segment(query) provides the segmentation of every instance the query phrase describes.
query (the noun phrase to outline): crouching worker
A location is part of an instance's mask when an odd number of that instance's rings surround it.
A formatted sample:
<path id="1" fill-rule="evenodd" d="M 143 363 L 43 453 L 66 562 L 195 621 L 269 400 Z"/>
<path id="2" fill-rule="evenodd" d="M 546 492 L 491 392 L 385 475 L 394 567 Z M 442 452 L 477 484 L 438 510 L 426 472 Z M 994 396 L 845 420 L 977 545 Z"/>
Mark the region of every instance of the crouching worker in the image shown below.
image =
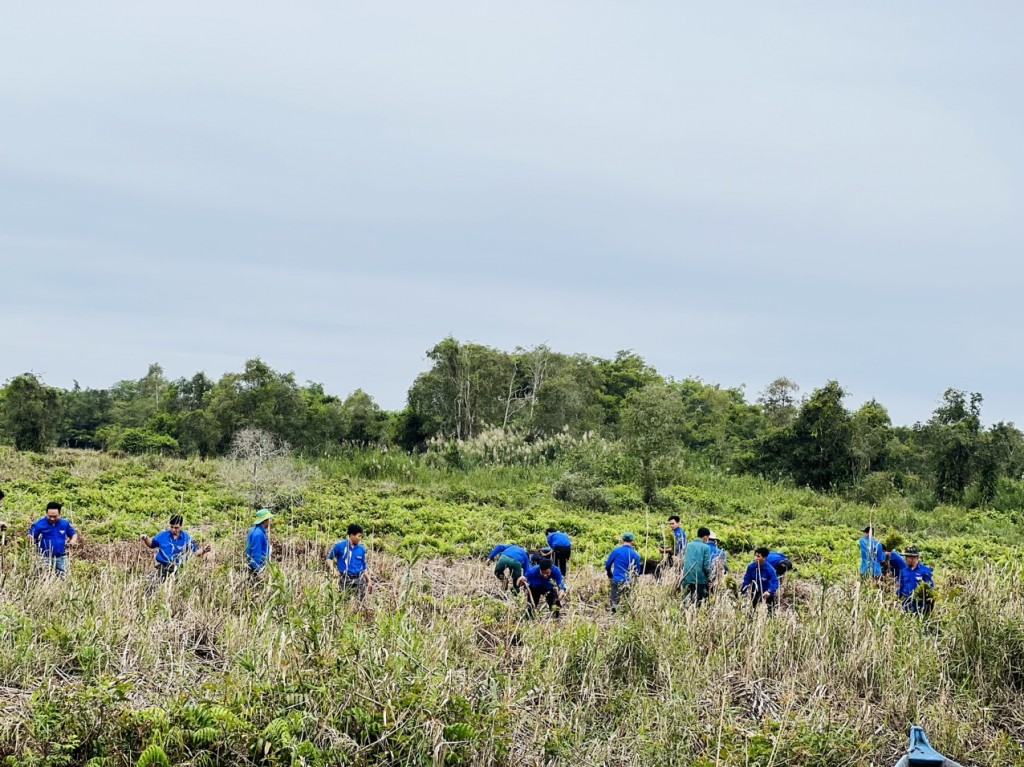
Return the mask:
<path id="1" fill-rule="evenodd" d="M 542 560 L 539 564 L 529 567 L 518 581 L 518 585 L 527 587 L 527 616 L 532 618 L 542 598 L 546 601 L 555 619 L 560 617 L 561 598 L 567 592 L 561 571 L 548 560 Z"/>
<path id="2" fill-rule="evenodd" d="M 623 534 L 621 539 L 622 543 L 610 553 L 605 564 L 606 572 L 610 582 L 610 606 L 612 614 L 617 611 L 620 600 L 630 589 L 631 580 L 643 572 L 644 563 L 634 547 L 635 541 L 635 535 L 628 532 Z"/>
<path id="3" fill-rule="evenodd" d="M 770 552 L 767 548 L 761 547 L 755 550 L 755 561 L 749 564 L 745 573 L 740 593 L 750 590 L 752 597 L 752 606 L 755 607 L 764 599 L 769 613 L 773 613 L 776 605 L 776 595 L 779 589 L 779 581 L 776 571 L 767 561 Z"/>
<path id="4" fill-rule="evenodd" d="M 212 547 L 208 544 L 201 550 L 189 534 L 183 530 L 183 516 L 175 513 L 169 520 L 169 529 L 163 531 L 151 538 L 143 534 L 139 538 L 146 548 L 157 549 L 155 557 L 156 569 L 156 574 L 160 581 L 164 581 L 175 574 L 178 570 L 193 553 L 201 557 L 210 552 Z"/>
<path id="5" fill-rule="evenodd" d="M 920 562 L 920 552 L 916 546 L 910 546 L 903 553 L 906 564 L 900 575 L 899 588 L 899 595 L 902 601 L 904 610 L 911 613 L 930 614 L 934 605 L 934 598 L 932 592 L 934 586 L 932 569 Z"/>
<path id="6" fill-rule="evenodd" d="M 353 523 L 348 526 L 347 533 L 348 537 L 334 546 L 328 557 L 328 561 L 336 564 L 339 575 L 339 587 L 343 593 L 350 593 L 354 591 L 359 601 L 362 601 L 367 593 L 372 593 L 373 587 L 368 573 L 366 557 L 366 549 L 362 542 L 364 532 L 361 526 Z"/>
<path id="7" fill-rule="evenodd" d="M 523 548 L 519 546 L 506 544 L 498 544 L 488 555 L 488 561 L 496 561 L 494 573 L 496 578 L 503 583 L 505 589 L 509 588 L 505 579 L 506 572 L 510 574 L 512 590 L 515 594 L 519 594 L 519 584 L 526 569 L 530 567 L 531 562 L 529 553 Z"/>
<path id="8" fill-rule="evenodd" d="M 768 564 L 772 566 L 780 580 L 784 577 L 786 573 L 795 569 L 794 563 L 783 553 L 775 551 L 769 551 L 766 560 Z"/>

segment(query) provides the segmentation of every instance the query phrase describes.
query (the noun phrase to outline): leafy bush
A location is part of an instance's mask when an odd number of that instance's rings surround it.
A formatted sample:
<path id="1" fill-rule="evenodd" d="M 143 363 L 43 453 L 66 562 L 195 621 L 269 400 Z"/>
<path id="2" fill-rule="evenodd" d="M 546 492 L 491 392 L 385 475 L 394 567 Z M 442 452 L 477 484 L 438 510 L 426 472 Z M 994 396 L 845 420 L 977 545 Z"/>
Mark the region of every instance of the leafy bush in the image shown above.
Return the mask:
<path id="1" fill-rule="evenodd" d="M 579 473 L 568 473 L 556 482 L 552 489 L 553 497 L 563 502 L 595 511 L 605 512 L 611 509 L 612 501 L 608 494 L 595 477 Z"/>

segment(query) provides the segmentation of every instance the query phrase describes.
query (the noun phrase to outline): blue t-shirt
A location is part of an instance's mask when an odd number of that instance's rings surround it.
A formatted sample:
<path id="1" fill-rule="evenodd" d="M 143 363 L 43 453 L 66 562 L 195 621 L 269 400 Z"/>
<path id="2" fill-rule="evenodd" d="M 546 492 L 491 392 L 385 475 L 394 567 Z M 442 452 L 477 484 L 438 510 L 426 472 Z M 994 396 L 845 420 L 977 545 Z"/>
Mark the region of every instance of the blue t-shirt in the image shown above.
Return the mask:
<path id="1" fill-rule="evenodd" d="M 709 541 L 708 545 L 711 547 L 711 554 L 712 566 L 719 558 L 721 561 L 723 570 L 727 570 L 727 552 L 723 549 L 717 546 L 717 544 L 713 541 Z"/>
<path id="2" fill-rule="evenodd" d="M 779 552 L 771 551 L 766 558 L 766 562 L 772 566 L 773 568 L 781 562 L 789 559 L 783 553 Z"/>
<path id="3" fill-rule="evenodd" d="M 881 543 L 875 538 L 870 538 L 866 536 L 859 539 L 859 545 L 861 556 L 860 575 L 881 576 L 881 561 L 884 557 L 884 552 Z"/>
<path id="4" fill-rule="evenodd" d="M 547 535 L 547 544 L 553 548 L 560 547 L 571 547 L 571 541 L 568 535 L 562 532 L 555 532 Z"/>
<path id="5" fill-rule="evenodd" d="M 155 559 L 159 563 L 168 565 L 180 563 L 187 559 L 190 554 L 197 551 L 198 547 L 187 532 L 181 531 L 177 539 L 173 538 L 170 530 L 164 530 L 151 539 L 150 548 L 158 549 Z"/>
<path id="6" fill-rule="evenodd" d="M 638 575 L 644 570 L 641 558 L 637 551 L 632 547 L 624 544 L 614 549 L 607 558 L 605 568 L 611 580 L 618 583 L 626 582 L 633 575 Z"/>
<path id="7" fill-rule="evenodd" d="M 741 592 L 753 587 L 753 593 L 758 594 L 776 593 L 779 588 L 779 581 L 775 569 L 768 563 L 759 566 L 756 561 L 749 563 L 744 576 Z"/>
<path id="8" fill-rule="evenodd" d="M 509 557 L 517 562 L 525 569 L 530 566 L 530 556 L 528 552 L 520 546 L 512 545 L 497 545 L 488 557 L 491 561 L 502 556 Z"/>
<path id="9" fill-rule="evenodd" d="M 681 526 L 673 529 L 674 547 L 674 554 L 677 556 L 681 556 L 687 544 L 687 537 L 684 529 Z"/>
<path id="10" fill-rule="evenodd" d="M 899 588 L 899 595 L 904 598 L 911 597 L 920 583 L 925 583 L 934 588 L 933 577 L 933 572 L 931 568 L 923 564 L 919 563 L 916 569 L 911 569 L 908 565 L 904 567 L 900 575 Z"/>
<path id="11" fill-rule="evenodd" d="M 563 576 L 560 569 L 556 566 L 552 566 L 549 577 L 544 577 L 541 573 L 541 568 L 535 565 L 530 567 L 523 573 L 529 587 L 534 590 L 544 593 L 551 590 L 557 586 L 560 590 L 565 591 Z"/>
<path id="12" fill-rule="evenodd" d="M 362 543 L 352 546 L 349 540 L 343 540 L 334 546 L 328 558 L 336 562 L 339 573 L 351 577 L 357 577 L 367 570 L 366 557 L 366 548 Z"/>
<path id="13" fill-rule="evenodd" d="M 47 556 L 58 557 L 65 556 L 66 552 L 67 541 L 77 534 L 75 530 L 66 519 L 60 518 L 54 525 L 45 517 L 32 524 L 30 531 L 30 535 L 38 548 L 39 552 Z"/>
<path id="14" fill-rule="evenodd" d="M 269 538 L 265 529 L 260 525 L 255 525 L 248 535 L 245 553 L 246 562 L 252 570 L 260 570 L 265 566 L 270 555 L 270 547 Z"/>

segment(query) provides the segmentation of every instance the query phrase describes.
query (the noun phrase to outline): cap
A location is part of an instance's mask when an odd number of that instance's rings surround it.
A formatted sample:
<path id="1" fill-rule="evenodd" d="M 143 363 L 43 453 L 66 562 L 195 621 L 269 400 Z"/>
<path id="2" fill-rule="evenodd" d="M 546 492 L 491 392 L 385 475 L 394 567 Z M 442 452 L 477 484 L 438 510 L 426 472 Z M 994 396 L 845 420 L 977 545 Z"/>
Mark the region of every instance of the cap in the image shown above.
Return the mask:
<path id="1" fill-rule="evenodd" d="M 709 535 L 709 540 L 713 540 L 717 541 L 719 539 L 718 538 L 717 534 L 713 531 L 711 531 Z"/>
<path id="2" fill-rule="evenodd" d="M 270 510 L 266 508 L 260 508 L 255 514 L 254 519 L 256 523 L 261 523 L 266 520 L 275 517 Z"/>
<path id="3" fill-rule="evenodd" d="M 920 552 L 917 546 L 908 546 L 902 554 L 905 557 L 920 557 Z"/>
<path id="4" fill-rule="evenodd" d="M 625 542 L 635 542 L 635 536 L 632 532 L 627 532 L 622 535 L 622 540 Z"/>

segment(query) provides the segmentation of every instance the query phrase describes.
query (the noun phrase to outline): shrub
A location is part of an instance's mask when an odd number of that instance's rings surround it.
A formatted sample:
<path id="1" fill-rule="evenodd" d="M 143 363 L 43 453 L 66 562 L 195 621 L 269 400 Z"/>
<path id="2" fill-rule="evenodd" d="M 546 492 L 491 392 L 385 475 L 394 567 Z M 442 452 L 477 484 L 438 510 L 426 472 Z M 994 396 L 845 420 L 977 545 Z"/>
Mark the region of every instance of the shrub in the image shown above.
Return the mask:
<path id="1" fill-rule="evenodd" d="M 612 504 L 609 495 L 601 485 L 599 480 L 589 475 L 578 473 L 568 473 L 555 483 L 552 489 L 553 496 L 558 500 L 595 511 L 610 511 Z"/>

